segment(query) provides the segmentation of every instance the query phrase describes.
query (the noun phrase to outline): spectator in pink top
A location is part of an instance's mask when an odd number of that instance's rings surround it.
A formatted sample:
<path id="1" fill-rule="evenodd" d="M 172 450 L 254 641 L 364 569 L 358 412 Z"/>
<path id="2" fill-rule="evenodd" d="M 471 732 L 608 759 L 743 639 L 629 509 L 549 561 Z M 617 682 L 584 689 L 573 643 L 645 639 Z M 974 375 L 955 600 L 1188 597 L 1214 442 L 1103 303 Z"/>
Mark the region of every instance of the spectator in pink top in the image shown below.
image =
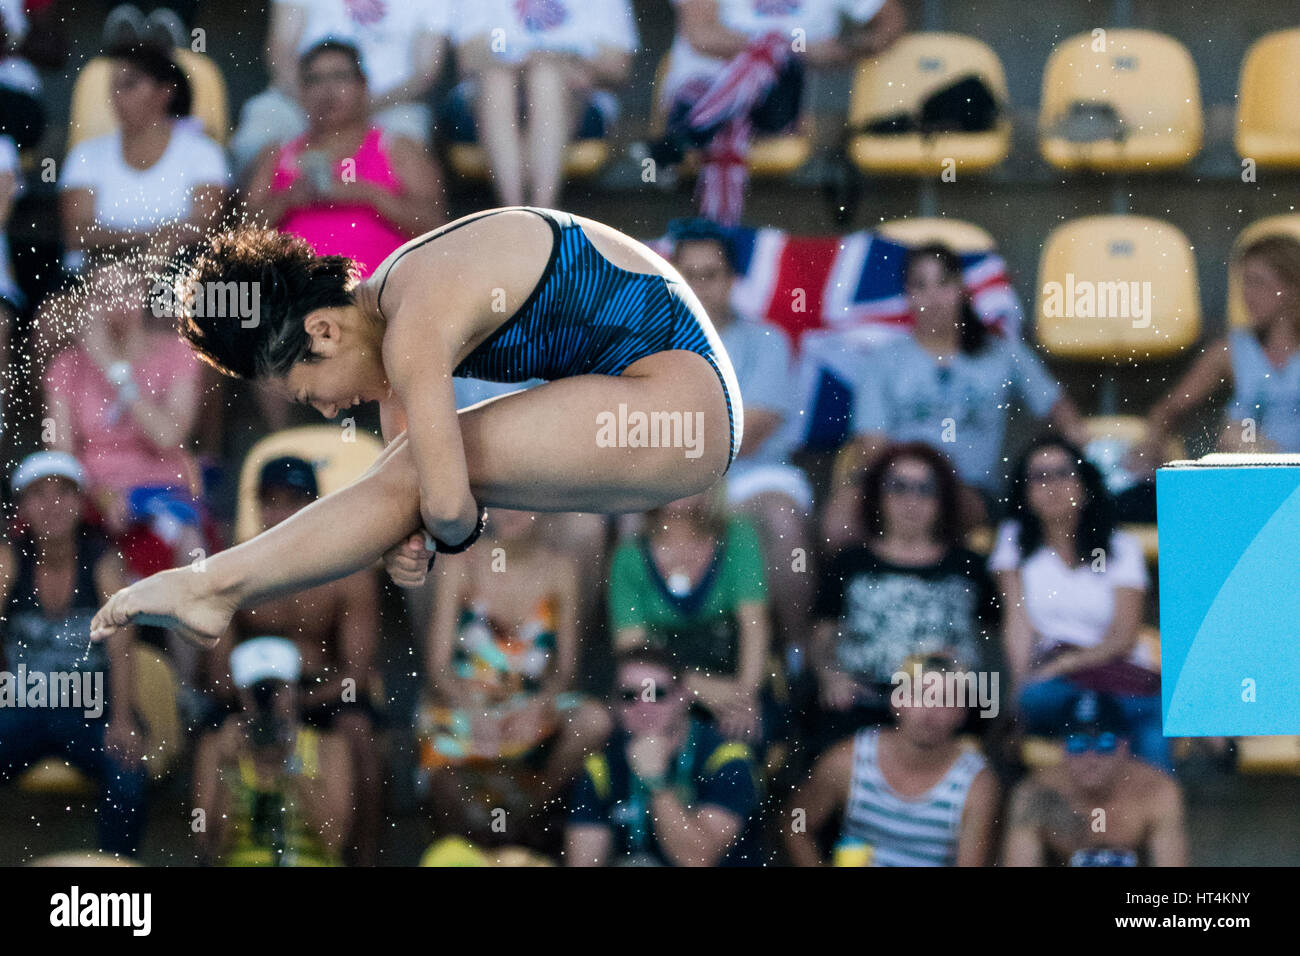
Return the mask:
<path id="1" fill-rule="evenodd" d="M 44 375 L 44 395 L 48 416 L 45 439 L 52 449 L 70 453 L 84 464 L 88 492 L 111 534 L 117 537 L 134 523 L 146 523 L 186 561 L 190 548 L 200 546 L 198 513 L 193 501 L 201 491 L 198 465 L 186 448 L 199 411 L 201 367 L 193 354 L 164 322 L 154 322 L 146 312 L 147 279 L 119 264 L 107 264 L 94 272 L 85 301 L 87 314 L 80 341 L 56 355 Z"/>
<path id="2" fill-rule="evenodd" d="M 440 173 L 423 149 L 412 140 L 387 135 L 369 119 L 367 83 L 356 47 L 328 39 L 312 47 L 302 57 L 299 68 L 302 103 L 310 121 L 307 133 L 281 146 L 270 147 L 259 160 L 248 189 L 248 205 L 278 229 L 304 237 L 321 255 L 336 254 L 351 257 L 361 265 L 363 275 L 369 275 L 392 251 L 407 240 L 447 221 Z"/>

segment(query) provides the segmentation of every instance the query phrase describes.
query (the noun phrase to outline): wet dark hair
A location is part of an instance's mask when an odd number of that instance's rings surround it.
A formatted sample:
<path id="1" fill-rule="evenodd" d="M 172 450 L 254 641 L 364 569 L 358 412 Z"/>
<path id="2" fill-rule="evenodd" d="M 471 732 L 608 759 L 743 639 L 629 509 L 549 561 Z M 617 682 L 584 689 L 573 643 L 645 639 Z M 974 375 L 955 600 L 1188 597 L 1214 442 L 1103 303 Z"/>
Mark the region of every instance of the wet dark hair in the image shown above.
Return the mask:
<path id="1" fill-rule="evenodd" d="M 963 269 L 960 256 L 945 244 L 935 242 L 914 247 L 908 251 L 903 270 L 905 286 L 915 266 L 927 259 L 937 260 L 948 278 L 957 278 L 959 282 L 963 280 Z M 989 333 L 987 327 L 975 312 L 969 296 L 963 289 L 963 300 L 960 316 L 959 343 L 962 353 L 975 354 L 981 351 L 987 343 Z"/>
<path id="2" fill-rule="evenodd" d="M 160 85 L 172 85 L 173 93 L 167 107 L 168 116 L 181 117 L 189 115 L 192 109 L 192 88 L 184 72 L 170 52 L 148 43 L 117 44 L 107 54 L 110 58 L 127 64 Z"/>
<path id="3" fill-rule="evenodd" d="M 262 227 L 245 225 L 217 234 L 192 251 L 170 279 L 178 300 L 177 331 L 202 359 L 225 375 L 247 379 L 285 375 L 297 362 L 312 362 L 311 339 L 304 327 L 304 318 L 315 309 L 350 306 L 359 277 L 354 261 L 342 256 L 318 256 L 304 239 Z M 256 322 L 247 328 L 240 316 L 211 316 L 183 302 L 185 288 L 207 289 L 231 283 L 255 287 L 259 295 Z"/>
<path id="4" fill-rule="evenodd" d="M 721 248 L 729 268 L 733 273 L 738 271 L 735 250 L 730 234 L 721 226 L 712 220 L 702 217 L 680 218 L 670 221 L 667 228 L 667 236 L 673 242 L 674 254 L 681 244 L 689 242 L 713 242 Z"/>
<path id="5" fill-rule="evenodd" d="M 863 476 L 861 484 L 863 525 L 870 536 L 879 536 L 885 532 L 882 503 L 886 476 L 894 463 L 903 459 L 921 460 L 930 468 L 938 487 L 938 510 L 933 535 L 948 548 L 958 545 L 962 539 L 959 500 L 959 484 L 953 467 L 945 455 L 921 441 L 888 445 L 879 453 Z"/>
<path id="6" fill-rule="evenodd" d="M 1008 517 L 1017 521 L 1019 526 L 1018 542 L 1022 561 L 1028 559 L 1044 542 L 1044 530 L 1040 520 L 1030 507 L 1028 498 L 1029 464 L 1032 457 L 1043 449 L 1061 448 L 1076 469 L 1083 487 L 1085 500 L 1081 509 L 1076 534 L 1076 559 L 1082 563 L 1091 561 L 1095 550 L 1109 551 L 1113 534 L 1117 524 L 1113 498 L 1106 487 L 1100 470 L 1084 457 L 1084 452 L 1068 440 L 1052 435 L 1044 435 L 1036 439 L 1018 460 L 1012 474 L 1008 503 Z"/>
<path id="7" fill-rule="evenodd" d="M 355 45 L 338 39 L 325 39 L 308 48 L 300 57 L 298 63 L 298 71 L 300 76 L 305 75 L 317 58 L 328 53 L 338 53 L 348 57 L 359 79 L 365 80 L 366 76 L 362 64 L 360 51 Z"/>

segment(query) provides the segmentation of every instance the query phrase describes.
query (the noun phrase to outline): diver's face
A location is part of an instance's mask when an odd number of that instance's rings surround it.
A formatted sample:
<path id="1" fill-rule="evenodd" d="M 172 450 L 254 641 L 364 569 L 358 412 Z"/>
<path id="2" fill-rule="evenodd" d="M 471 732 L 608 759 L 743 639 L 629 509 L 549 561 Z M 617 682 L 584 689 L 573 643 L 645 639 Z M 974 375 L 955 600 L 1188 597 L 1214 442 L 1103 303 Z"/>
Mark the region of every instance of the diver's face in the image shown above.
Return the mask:
<path id="1" fill-rule="evenodd" d="M 287 374 L 271 381 L 273 389 L 293 401 L 314 406 L 325 418 L 332 418 L 362 402 L 383 400 L 387 395 L 389 388 L 382 362 L 379 343 L 371 341 L 361 326 L 349 314 L 349 307 L 317 309 L 304 318 L 305 326 L 312 340 L 310 360 L 297 361 Z"/>

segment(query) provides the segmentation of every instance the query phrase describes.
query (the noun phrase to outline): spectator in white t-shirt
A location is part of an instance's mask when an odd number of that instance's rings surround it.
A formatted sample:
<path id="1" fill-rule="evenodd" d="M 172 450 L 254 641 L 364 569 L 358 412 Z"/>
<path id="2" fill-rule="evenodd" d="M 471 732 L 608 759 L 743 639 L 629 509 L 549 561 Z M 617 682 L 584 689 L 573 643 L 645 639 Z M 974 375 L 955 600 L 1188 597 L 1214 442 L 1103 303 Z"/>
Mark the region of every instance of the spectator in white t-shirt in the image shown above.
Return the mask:
<path id="1" fill-rule="evenodd" d="M 265 61 L 273 82 L 268 89 L 246 101 L 229 148 L 237 171 L 243 172 L 267 146 L 287 142 L 307 132 L 307 118 L 299 102 L 298 64 L 304 53 L 326 39 L 346 42 L 359 50 L 370 94 L 370 107 L 375 124 L 391 136 L 403 136 L 427 147 L 431 128 L 431 114 L 426 100 L 441 71 L 443 50 L 450 27 L 450 0 L 273 0 Z"/>
<path id="2" fill-rule="evenodd" d="M 1056 437 L 1037 440 L 1019 462 L 1013 476 L 1008 520 L 1002 524 L 989 565 L 998 582 L 1004 613 L 1004 646 L 1017 694 L 1019 712 L 1030 733 L 1058 734 L 1064 731 L 1068 703 L 1082 689 L 1112 694 L 1121 702 L 1132 732 L 1134 753 L 1151 764 L 1170 769 L 1168 744 L 1162 735 L 1158 671 L 1146 647 L 1138 643 L 1148 579 L 1142 547 L 1136 537 L 1115 528 L 1114 507 L 1100 474 L 1077 447 Z"/>
<path id="3" fill-rule="evenodd" d="M 219 145 L 197 130 L 188 118 L 192 97 L 187 79 L 170 54 L 146 44 L 112 50 L 114 65 L 112 103 L 119 125 L 117 131 L 77 144 L 66 157 L 60 181 L 63 233 L 69 268 L 80 269 L 85 254 L 124 253 L 149 247 L 166 248 L 198 237 L 217 220 L 223 205 L 228 176 L 225 158 Z"/>
<path id="4" fill-rule="evenodd" d="M 861 57 L 878 55 L 902 33 L 906 22 L 898 0 L 674 0 L 677 28 L 661 96 L 668 113 L 666 135 L 650 152 L 658 165 L 674 165 L 692 146 L 704 150 L 698 196 L 702 214 L 728 225 L 737 222 L 743 202 L 745 158 L 751 131 L 778 133 L 793 125 L 799 113 L 805 67 L 845 67 Z"/>
<path id="5" fill-rule="evenodd" d="M 556 204 L 562 179 L 565 148 L 577 132 L 587 139 L 603 136 L 617 108 L 610 91 L 625 82 L 631 58 L 639 43 L 629 0 L 456 0 L 453 38 L 463 82 L 453 94 L 449 112 L 463 115 L 459 125 L 464 135 L 465 100 L 472 103 L 474 133 L 487 150 L 496 194 L 503 205 L 528 204 L 550 208 Z"/>

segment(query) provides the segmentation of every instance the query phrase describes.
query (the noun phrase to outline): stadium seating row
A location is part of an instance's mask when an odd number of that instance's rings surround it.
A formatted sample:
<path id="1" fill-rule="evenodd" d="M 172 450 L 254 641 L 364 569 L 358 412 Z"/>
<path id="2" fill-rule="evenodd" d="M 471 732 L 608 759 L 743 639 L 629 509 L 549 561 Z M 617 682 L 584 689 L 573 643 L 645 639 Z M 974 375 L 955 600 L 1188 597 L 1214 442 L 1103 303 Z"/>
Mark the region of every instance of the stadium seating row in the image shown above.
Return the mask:
<path id="1" fill-rule="evenodd" d="M 1040 153 L 1050 165 L 1065 172 L 1134 172 L 1167 170 L 1188 164 L 1201 149 L 1203 122 L 1197 67 L 1186 48 L 1170 36 L 1142 29 L 1100 29 L 1067 38 L 1053 50 L 1044 69 L 1038 123 Z M 974 132 L 865 132 L 874 120 L 916 112 L 927 96 L 963 77 L 979 77 L 1005 108 L 1008 98 L 1004 70 L 994 50 L 976 37 L 944 32 L 917 32 L 904 37 L 881 56 L 859 64 L 853 80 L 844 149 L 851 162 L 865 174 L 932 176 L 949 167 L 965 173 L 988 171 L 1006 158 L 1011 148 L 1011 121 L 1004 108 L 992 129 Z M 1287 94 L 1300 83 L 1300 28 L 1269 33 L 1250 46 L 1241 68 L 1234 144 L 1239 154 L 1262 167 L 1300 169 L 1300 114 L 1290 107 Z M 74 86 L 68 146 L 113 129 L 108 60 L 99 56 L 85 65 Z M 224 143 L 230 130 L 225 81 L 210 58 L 180 47 L 177 58 L 194 86 L 194 112 L 211 138 Z M 806 117 L 797 131 L 757 139 L 748 160 L 757 176 L 784 176 L 806 164 L 813 150 L 811 119 Z M 609 145 L 600 139 L 572 142 L 565 164 L 570 179 L 598 174 L 609 158 Z M 449 164 L 462 177 L 481 180 L 487 174 L 486 157 L 476 144 L 455 144 L 449 150 Z M 650 132 L 662 130 L 663 111 L 656 108 Z M 654 88 L 661 89 L 667 58 L 660 62 Z"/>

